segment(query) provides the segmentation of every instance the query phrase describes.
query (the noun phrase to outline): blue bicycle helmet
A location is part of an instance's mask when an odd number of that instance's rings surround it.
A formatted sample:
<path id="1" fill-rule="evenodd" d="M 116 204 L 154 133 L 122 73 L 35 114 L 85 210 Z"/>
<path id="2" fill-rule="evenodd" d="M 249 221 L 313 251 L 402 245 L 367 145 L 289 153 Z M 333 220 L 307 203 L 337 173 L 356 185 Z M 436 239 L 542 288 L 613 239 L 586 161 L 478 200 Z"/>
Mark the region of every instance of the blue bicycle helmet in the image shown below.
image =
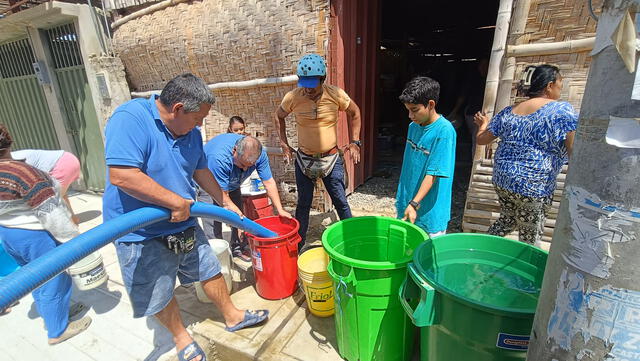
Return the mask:
<path id="1" fill-rule="evenodd" d="M 319 77 L 323 77 L 326 76 L 326 64 L 323 58 L 316 54 L 307 54 L 300 59 L 297 66 L 297 74 L 299 78 L 298 86 L 308 88 L 315 88 L 319 83 Z"/>

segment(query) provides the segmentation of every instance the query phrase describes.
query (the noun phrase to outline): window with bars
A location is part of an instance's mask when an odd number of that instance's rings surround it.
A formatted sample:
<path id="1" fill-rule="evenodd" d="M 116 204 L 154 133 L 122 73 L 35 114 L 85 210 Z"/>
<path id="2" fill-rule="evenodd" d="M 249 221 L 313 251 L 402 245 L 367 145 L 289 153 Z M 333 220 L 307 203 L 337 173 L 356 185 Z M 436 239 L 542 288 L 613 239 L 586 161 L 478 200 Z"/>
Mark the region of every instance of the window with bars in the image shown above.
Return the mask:
<path id="1" fill-rule="evenodd" d="M 5 79 L 31 75 L 35 74 L 32 64 L 36 61 L 29 41 L 27 38 L 7 43 L 0 45 L 0 76 Z"/>
<path id="2" fill-rule="evenodd" d="M 59 69 L 78 66 L 83 64 L 78 42 L 77 35 L 74 24 L 70 23 L 46 30 L 46 35 L 55 69 Z"/>

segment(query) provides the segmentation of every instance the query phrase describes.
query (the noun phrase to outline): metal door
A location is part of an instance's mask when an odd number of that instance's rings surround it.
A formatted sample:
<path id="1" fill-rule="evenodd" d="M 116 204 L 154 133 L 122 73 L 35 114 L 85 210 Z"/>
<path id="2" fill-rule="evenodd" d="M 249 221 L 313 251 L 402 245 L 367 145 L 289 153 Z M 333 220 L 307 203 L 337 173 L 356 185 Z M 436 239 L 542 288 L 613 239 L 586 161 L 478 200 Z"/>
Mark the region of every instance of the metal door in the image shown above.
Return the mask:
<path id="1" fill-rule="evenodd" d="M 75 145 L 81 164 L 84 180 L 88 189 L 97 190 L 103 190 L 105 182 L 105 172 L 104 147 L 98 120 L 87 78 L 78 41 L 78 37 L 75 26 L 71 23 L 46 30 L 47 39 L 62 102 L 64 104 L 65 126 Z"/>
<path id="2" fill-rule="evenodd" d="M 25 38 L 0 45 L 0 122 L 7 126 L 14 140 L 14 149 L 32 148 L 37 149 L 59 149 L 59 144 L 47 102 L 42 88 L 37 79 L 33 66 L 35 59 L 29 40 Z"/>
<path id="3" fill-rule="evenodd" d="M 361 131 L 360 138 L 364 144 L 360 152 L 361 164 L 354 166 L 349 153 L 345 153 L 345 168 L 350 177 L 346 192 L 350 193 L 372 175 L 375 168 L 375 153 L 377 105 L 377 85 L 378 73 L 377 56 L 380 34 L 380 1 L 360 0 L 331 0 L 330 41 L 328 59 L 329 65 L 328 74 L 330 84 L 336 85 L 344 89 L 360 108 L 361 114 Z M 338 127 L 339 146 L 345 146 L 351 141 L 346 121 L 346 114 L 341 112 Z"/>

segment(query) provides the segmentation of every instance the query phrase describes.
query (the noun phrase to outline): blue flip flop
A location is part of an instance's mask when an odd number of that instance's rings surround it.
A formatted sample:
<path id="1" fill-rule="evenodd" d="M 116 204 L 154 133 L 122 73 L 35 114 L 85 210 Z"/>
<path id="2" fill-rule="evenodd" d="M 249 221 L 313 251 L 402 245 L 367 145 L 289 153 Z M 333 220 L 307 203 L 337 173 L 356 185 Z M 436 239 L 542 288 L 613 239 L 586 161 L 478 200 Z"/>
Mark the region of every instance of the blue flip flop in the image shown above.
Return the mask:
<path id="1" fill-rule="evenodd" d="M 202 356 L 200 361 L 206 361 L 206 356 L 204 352 L 197 343 L 194 341 L 188 345 L 179 352 L 178 353 L 178 361 L 188 361 L 195 360 L 198 356 Z"/>
<path id="2" fill-rule="evenodd" d="M 234 332 L 241 329 L 252 326 L 256 325 L 264 321 L 268 318 L 269 312 L 268 310 L 259 310 L 255 311 L 245 310 L 244 320 L 235 325 L 231 327 L 225 327 L 225 331 Z"/>

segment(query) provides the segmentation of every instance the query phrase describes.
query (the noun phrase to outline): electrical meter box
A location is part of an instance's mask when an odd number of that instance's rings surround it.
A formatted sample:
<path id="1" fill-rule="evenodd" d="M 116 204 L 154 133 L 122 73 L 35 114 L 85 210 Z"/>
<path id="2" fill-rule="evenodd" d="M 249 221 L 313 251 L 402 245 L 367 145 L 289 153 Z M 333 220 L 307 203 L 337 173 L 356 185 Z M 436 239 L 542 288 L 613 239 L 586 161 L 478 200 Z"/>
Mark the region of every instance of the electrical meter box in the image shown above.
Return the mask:
<path id="1" fill-rule="evenodd" d="M 51 84 L 51 81 L 46 67 L 43 61 L 37 61 L 32 64 L 34 70 L 38 80 L 40 84 L 44 84 L 48 85 Z"/>

